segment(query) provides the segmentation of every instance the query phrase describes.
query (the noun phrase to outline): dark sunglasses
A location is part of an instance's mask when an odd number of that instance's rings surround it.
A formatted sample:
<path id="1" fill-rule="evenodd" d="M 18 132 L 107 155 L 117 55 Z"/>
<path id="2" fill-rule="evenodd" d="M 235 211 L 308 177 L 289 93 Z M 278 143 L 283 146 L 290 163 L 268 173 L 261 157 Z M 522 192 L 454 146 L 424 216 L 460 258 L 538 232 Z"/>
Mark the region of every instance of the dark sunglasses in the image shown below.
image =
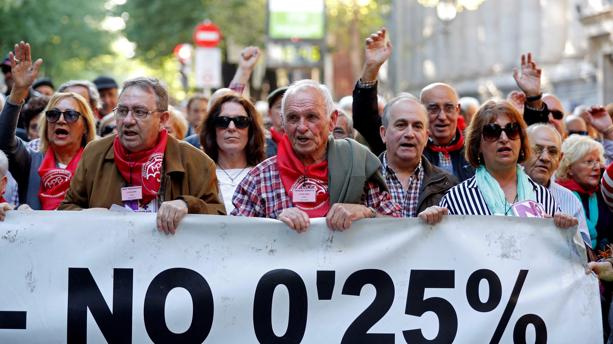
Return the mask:
<path id="1" fill-rule="evenodd" d="M 234 117 L 222 116 L 217 116 L 214 120 L 215 127 L 220 128 L 224 128 L 224 129 L 228 128 L 231 122 L 233 122 L 235 127 L 239 129 L 243 129 L 249 127 L 251 121 L 249 117 L 243 116 Z"/>
<path id="2" fill-rule="evenodd" d="M 67 110 L 62 112 L 62 111 L 55 109 L 50 110 L 46 111 L 45 116 L 46 114 L 46 120 L 50 123 L 56 123 L 59 119 L 63 113 L 64 119 L 67 123 L 73 123 L 77 121 L 81 115 L 81 113 L 77 111 L 73 110 Z"/>
<path id="3" fill-rule="evenodd" d="M 569 131 L 568 133 L 568 137 L 569 136 L 574 134 L 582 136 L 587 136 L 589 133 L 586 131 Z"/>
<path id="4" fill-rule="evenodd" d="M 551 113 L 554 119 L 559 120 L 560 120 L 564 117 L 564 113 L 562 111 L 556 110 L 550 110 L 549 112 Z"/>
<path id="5" fill-rule="evenodd" d="M 519 138 L 520 128 L 519 123 L 509 123 L 503 128 L 498 124 L 494 123 L 490 123 L 483 126 L 482 134 L 485 141 L 494 141 L 498 140 L 502 132 L 504 131 L 507 137 L 511 140 L 515 140 Z"/>

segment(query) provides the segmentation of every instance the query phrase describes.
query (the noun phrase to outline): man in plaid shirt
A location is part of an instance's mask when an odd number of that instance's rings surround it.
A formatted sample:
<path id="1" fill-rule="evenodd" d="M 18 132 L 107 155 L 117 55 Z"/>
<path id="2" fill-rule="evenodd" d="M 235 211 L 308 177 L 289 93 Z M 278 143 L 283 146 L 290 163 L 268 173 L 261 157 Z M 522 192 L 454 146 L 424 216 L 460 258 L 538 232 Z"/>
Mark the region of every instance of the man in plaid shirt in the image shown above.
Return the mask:
<path id="1" fill-rule="evenodd" d="M 381 155 L 382 166 L 381 170 L 394 201 L 402 207 L 402 217 L 413 217 L 418 216 L 428 223 L 437 223 L 446 212 L 446 209 L 437 206 L 444 195 L 451 187 L 457 184 L 457 178 L 430 163 L 427 159 L 422 158 L 423 151 L 426 145 L 428 137 L 428 118 L 426 108 L 416 99 L 409 96 L 400 96 L 391 100 L 385 108 L 380 133 L 382 140 L 386 145 L 386 150 Z"/>
<path id="2" fill-rule="evenodd" d="M 364 218 L 382 216 L 400 216 L 400 206 L 393 201 L 378 170 L 380 164 L 377 158 L 364 147 L 352 140 L 335 140 L 329 137 L 337 118 L 331 95 L 325 86 L 311 80 L 301 80 L 290 86 L 284 95 L 282 102 L 282 117 L 286 135 L 279 144 L 277 156 L 269 158 L 251 170 L 238 187 L 233 198 L 235 209 L 231 215 L 274 218 L 283 222 L 296 231 L 303 232 L 308 228 L 310 218 L 325 217 L 329 228 L 336 230 L 348 229 L 352 222 Z"/>

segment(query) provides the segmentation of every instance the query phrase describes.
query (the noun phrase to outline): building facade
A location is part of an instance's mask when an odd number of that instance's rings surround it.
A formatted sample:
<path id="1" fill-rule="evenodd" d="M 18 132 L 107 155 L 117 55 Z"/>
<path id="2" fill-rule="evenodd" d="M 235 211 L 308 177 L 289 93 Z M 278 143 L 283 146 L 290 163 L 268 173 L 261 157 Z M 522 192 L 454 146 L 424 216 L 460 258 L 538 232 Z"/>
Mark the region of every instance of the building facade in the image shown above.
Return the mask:
<path id="1" fill-rule="evenodd" d="M 492 97 L 506 97 L 507 93 L 517 88 L 512 76 L 514 68 L 519 68 L 521 54 L 531 52 L 543 70 L 543 90 L 560 96 L 568 110 L 582 104 L 613 103 L 613 0 L 487 0 L 475 11 L 463 11 L 458 13 L 455 19 L 447 22 L 438 19 L 435 9 L 423 7 L 414 0 L 395 0 L 390 20 L 391 39 L 394 45 L 394 52 L 390 61 L 388 84 L 394 93 L 407 91 L 417 95 L 422 87 L 432 82 L 440 81 L 449 83 L 456 87 L 461 96 L 474 96 L 482 100 Z"/>

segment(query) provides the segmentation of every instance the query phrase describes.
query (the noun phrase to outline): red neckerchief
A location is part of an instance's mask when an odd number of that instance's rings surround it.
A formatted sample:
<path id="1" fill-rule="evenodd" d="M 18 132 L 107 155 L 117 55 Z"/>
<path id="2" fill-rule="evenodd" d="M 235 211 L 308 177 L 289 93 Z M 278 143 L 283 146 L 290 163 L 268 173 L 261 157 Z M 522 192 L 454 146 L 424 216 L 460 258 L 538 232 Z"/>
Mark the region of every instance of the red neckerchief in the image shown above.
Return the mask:
<path id="1" fill-rule="evenodd" d="M 0 203 L 7 203 L 7 202 L 2 195 L 1 197 L 0 195 Z"/>
<path id="2" fill-rule="evenodd" d="M 457 127 L 462 133 L 465 130 L 466 126 L 466 122 L 464 117 L 462 116 L 458 116 L 457 121 Z"/>
<path id="3" fill-rule="evenodd" d="M 53 210 L 57 209 L 63 200 L 68 189 L 72 178 L 83 153 L 83 148 L 81 147 L 66 167 L 66 169 L 58 168 L 56 162 L 54 151 L 49 146 L 40 165 L 38 172 L 41 179 L 39 190 L 39 198 L 42 210 Z"/>
<path id="4" fill-rule="evenodd" d="M 598 190 L 598 185 L 587 190 L 581 186 L 575 181 L 572 179 L 556 179 L 556 181 L 555 182 L 568 189 L 576 192 L 586 194 L 590 196 L 595 192 Z"/>
<path id="5" fill-rule="evenodd" d="M 322 162 L 305 166 L 302 163 L 296 156 L 287 135 L 282 135 L 281 139 L 278 146 L 277 165 L 283 186 L 295 206 L 308 214 L 310 218 L 319 217 L 324 217 L 330 209 L 328 187 L 328 163 L 326 159 Z M 300 187 L 312 188 L 316 190 L 316 198 L 315 202 L 293 202 L 293 191 Z"/>
<path id="6" fill-rule="evenodd" d="M 428 141 L 428 146 L 432 151 L 437 152 L 443 153 L 448 159 L 451 152 L 457 151 L 463 148 L 464 144 L 464 138 L 461 130 L 457 130 L 457 137 L 456 142 L 453 142 L 447 146 L 443 146 L 437 145 L 431 140 Z"/>
<path id="7" fill-rule="evenodd" d="M 270 131 L 271 137 L 274 142 L 278 144 L 280 143 L 283 138 L 284 135 L 281 133 L 275 130 L 274 127 L 271 127 L 269 131 Z"/>
<path id="8" fill-rule="evenodd" d="M 155 198 L 160 187 L 161 179 L 162 167 L 168 136 L 167 132 L 164 128 L 160 133 L 157 144 L 149 150 L 133 153 L 128 152 L 121 144 L 118 137 L 116 136 L 113 144 L 113 148 L 115 156 L 115 162 L 118 169 L 124 180 L 130 184 L 129 186 L 142 186 L 142 196 L 141 205 L 145 205 Z"/>

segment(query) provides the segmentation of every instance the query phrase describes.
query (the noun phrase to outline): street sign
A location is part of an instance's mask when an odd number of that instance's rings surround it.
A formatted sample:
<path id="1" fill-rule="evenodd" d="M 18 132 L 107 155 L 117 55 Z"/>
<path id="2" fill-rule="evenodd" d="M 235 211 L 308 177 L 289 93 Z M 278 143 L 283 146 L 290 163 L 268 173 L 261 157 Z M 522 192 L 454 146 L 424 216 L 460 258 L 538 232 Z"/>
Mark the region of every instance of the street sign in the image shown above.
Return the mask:
<path id="1" fill-rule="evenodd" d="M 193 37 L 195 45 L 199 47 L 210 48 L 214 48 L 218 46 L 221 40 L 222 36 L 221 32 L 218 26 L 210 22 L 206 22 L 196 26 L 194 32 Z"/>
<path id="2" fill-rule="evenodd" d="M 207 48 L 197 47 L 195 51 L 196 86 L 200 88 L 218 88 L 222 86 L 221 65 L 222 65 L 220 48 Z"/>

